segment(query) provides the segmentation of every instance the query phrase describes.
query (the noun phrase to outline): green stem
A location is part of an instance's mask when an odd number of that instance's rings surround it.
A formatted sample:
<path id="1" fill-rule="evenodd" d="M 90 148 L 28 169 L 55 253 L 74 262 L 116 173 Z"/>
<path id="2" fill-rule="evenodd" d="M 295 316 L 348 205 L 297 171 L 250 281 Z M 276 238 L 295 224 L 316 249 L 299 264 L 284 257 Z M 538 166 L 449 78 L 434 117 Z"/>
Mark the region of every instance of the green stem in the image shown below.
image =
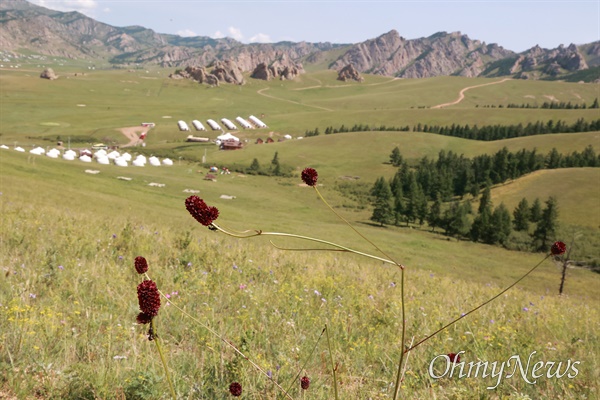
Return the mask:
<path id="1" fill-rule="evenodd" d="M 529 275 L 543 263 L 550 255 L 549 253 L 548 255 L 521 277 L 503 290 L 494 296 L 478 306 L 457 318 L 423 339 L 414 345 L 404 351 L 404 352 L 408 352 L 420 345 L 439 333 L 457 322 L 461 319 L 464 318 L 488 304 L 503 294 L 516 285 L 525 278 Z"/>
<path id="2" fill-rule="evenodd" d="M 322 195 L 315 185 L 313 187 L 320 198 L 327 207 L 340 219 L 357 234 L 363 239 L 373 246 L 377 250 L 382 254 L 389 259 L 392 258 L 378 246 L 368 238 L 360 232 L 353 226 L 330 205 Z M 396 265 L 402 269 L 404 269 L 404 266 L 394 261 L 391 262 Z"/>
<path id="3" fill-rule="evenodd" d="M 329 326 L 325 325 L 325 329 L 326 333 L 328 348 L 329 350 L 330 360 L 333 376 L 335 400 L 339 400 L 338 394 L 337 381 L 336 373 L 336 369 L 333 358 L 333 354 L 331 348 L 329 333 L 328 327 Z"/>
<path id="4" fill-rule="evenodd" d="M 405 278 L 404 269 L 401 269 L 401 298 L 402 302 L 401 315 L 402 320 L 401 341 L 402 350 L 401 352 L 394 389 L 394 394 L 393 399 L 396 400 L 397 398 L 402 378 L 402 369 L 404 358 L 405 353 L 404 349 L 405 345 L 406 321 L 405 317 L 405 300 L 404 302 L 405 294 Z"/>
<path id="5" fill-rule="evenodd" d="M 331 242 L 311 237 L 287 233 L 277 232 L 273 232 L 255 231 L 255 233 L 247 235 L 238 235 L 222 228 L 215 224 L 211 225 L 218 230 L 230 236 L 238 238 L 250 238 L 260 236 L 275 236 L 288 237 L 320 243 L 339 249 L 341 251 L 352 253 L 387 263 L 399 266 L 403 268 L 401 265 L 394 261 L 376 256 L 356 250 Z M 297 249 L 301 251 L 306 249 Z M 289 250 L 296 250 L 294 249 L 286 249 Z M 314 250 L 313 248 L 308 250 Z M 327 248 L 322 250 L 328 250 Z"/>
<path id="6" fill-rule="evenodd" d="M 322 337 L 323 333 L 327 330 L 324 328 L 321 333 L 308 357 L 307 357 L 305 362 L 294 379 L 291 383 L 287 391 L 290 392 L 294 384 L 295 383 L 309 361 L 312 357 L 313 354 L 316 349 L 319 342 Z"/>
<path id="7" fill-rule="evenodd" d="M 288 399 L 293 399 L 285 389 L 271 377 L 259 366 L 255 363 L 249 358 L 230 342 L 220 335 L 218 333 L 184 310 L 176 304 L 171 299 L 167 297 L 159 289 L 159 292 L 171 305 L 193 321 L 197 323 L 219 339 L 224 343 L 235 351 L 239 355 L 251 364 L 254 368 L 260 372 L 265 376 L 272 382 L 285 394 Z"/>
<path id="8" fill-rule="evenodd" d="M 176 392 L 175 391 L 169 372 L 163 352 L 161 347 L 159 343 L 159 338 L 154 334 L 154 342 L 156 346 L 160 356 L 171 393 L 172 399 L 177 400 Z M 150 323 L 151 323 L 151 331 L 155 333 L 154 319 L 152 319 Z"/>

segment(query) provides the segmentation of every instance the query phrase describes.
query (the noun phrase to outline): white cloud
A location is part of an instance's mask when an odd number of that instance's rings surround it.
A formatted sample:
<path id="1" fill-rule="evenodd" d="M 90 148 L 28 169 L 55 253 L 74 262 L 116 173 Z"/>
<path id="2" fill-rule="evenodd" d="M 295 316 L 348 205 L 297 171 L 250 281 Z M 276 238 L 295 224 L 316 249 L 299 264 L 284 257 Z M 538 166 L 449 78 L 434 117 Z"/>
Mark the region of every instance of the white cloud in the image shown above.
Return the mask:
<path id="1" fill-rule="evenodd" d="M 195 32 L 189 29 L 184 29 L 186 30 L 181 30 L 177 31 L 177 35 L 181 36 L 182 37 L 195 37 L 199 35 Z"/>
<path id="2" fill-rule="evenodd" d="M 229 27 L 228 30 L 229 33 L 232 38 L 238 41 L 243 41 L 244 37 L 242 34 L 240 29 L 238 28 L 233 27 Z"/>
<path id="3" fill-rule="evenodd" d="M 33 0 L 32 2 L 40 6 L 59 11 L 78 11 L 85 14 L 90 14 L 99 6 L 95 0 Z"/>
<path id="4" fill-rule="evenodd" d="M 105 13 L 110 13 L 111 11 L 112 10 L 108 7 L 104 8 L 102 11 Z"/>
<path id="5" fill-rule="evenodd" d="M 262 33 L 258 33 L 250 38 L 249 41 L 251 43 L 272 43 L 272 41 L 269 35 Z"/>
<path id="6" fill-rule="evenodd" d="M 227 28 L 227 34 L 224 34 L 224 33 L 220 31 L 216 31 L 212 36 L 213 39 L 219 39 L 227 37 L 229 37 L 241 42 L 245 41 L 244 40 L 244 36 L 239 28 L 232 27 Z"/>

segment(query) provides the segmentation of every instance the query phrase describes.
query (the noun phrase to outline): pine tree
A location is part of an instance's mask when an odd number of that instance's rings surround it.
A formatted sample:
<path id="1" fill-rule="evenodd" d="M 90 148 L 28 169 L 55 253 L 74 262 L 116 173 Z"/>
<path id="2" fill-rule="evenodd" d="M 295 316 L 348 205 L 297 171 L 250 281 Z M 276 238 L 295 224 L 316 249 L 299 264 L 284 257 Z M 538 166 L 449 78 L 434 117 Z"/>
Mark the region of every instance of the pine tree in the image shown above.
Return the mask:
<path id="1" fill-rule="evenodd" d="M 254 158 L 250 166 L 250 171 L 254 172 L 256 173 L 260 171 L 260 165 L 257 159 L 258 158 Z"/>
<path id="2" fill-rule="evenodd" d="M 484 209 L 489 207 L 491 209 L 492 205 L 491 198 L 491 191 L 490 186 L 488 181 L 481 197 L 480 202 L 478 209 L 478 213 L 481 213 Z"/>
<path id="3" fill-rule="evenodd" d="M 533 235 L 533 244 L 535 249 L 541 251 L 545 251 L 549 249 L 551 244 L 555 239 L 558 225 L 558 204 L 556 198 L 552 197 L 549 197 L 545 204 L 547 205 L 542 212 L 542 216 L 538 223 Z"/>
<path id="4" fill-rule="evenodd" d="M 490 242 L 494 244 L 506 244 L 508 238 L 512 230 L 511 223 L 511 219 L 509 211 L 502 202 L 498 207 L 495 208 L 492 215 L 491 226 L 491 231 Z"/>
<path id="5" fill-rule="evenodd" d="M 542 216 L 542 212 L 541 203 L 539 199 L 540 198 L 536 198 L 530 209 L 530 222 L 536 223 L 540 220 Z"/>
<path id="6" fill-rule="evenodd" d="M 398 167 L 402 165 L 403 161 L 403 158 L 400 152 L 400 151 L 399 147 L 395 147 L 390 155 L 390 162 L 394 167 Z"/>
<path id="7" fill-rule="evenodd" d="M 382 226 L 385 224 L 389 223 L 392 218 L 393 214 L 391 201 L 392 195 L 389 185 L 383 177 L 380 177 L 376 182 L 372 190 L 372 193 L 375 198 L 373 204 L 374 208 L 373 213 L 370 219 L 373 221 L 378 223 Z"/>
<path id="8" fill-rule="evenodd" d="M 528 231 L 531 215 L 531 213 L 528 202 L 526 198 L 522 198 L 522 199 L 514 210 L 513 213 L 514 220 L 513 221 L 515 231 Z"/>
<path id="9" fill-rule="evenodd" d="M 432 227 L 432 231 L 435 231 L 435 228 L 441 226 L 441 199 L 439 194 L 437 192 L 436 197 L 434 202 L 430 208 L 427 218 L 428 225 Z"/>

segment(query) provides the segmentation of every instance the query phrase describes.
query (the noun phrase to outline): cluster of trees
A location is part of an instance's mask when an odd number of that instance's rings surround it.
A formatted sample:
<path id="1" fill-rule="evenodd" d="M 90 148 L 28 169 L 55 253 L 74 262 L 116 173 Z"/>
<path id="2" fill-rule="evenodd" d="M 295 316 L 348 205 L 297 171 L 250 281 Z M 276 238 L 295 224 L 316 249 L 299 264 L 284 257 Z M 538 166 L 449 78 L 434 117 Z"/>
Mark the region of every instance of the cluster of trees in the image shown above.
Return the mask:
<path id="1" fill-rule="evenodd" d="M 523 104 L 510 103 L 506 105 L 506 108 L 536 109 L 540 108 L 545 109 L 595 109 L 600 108 L 600 105 L 597 97 L 591 106 L 587 107 L 586 103 L 578 104 L 573 104 L 569 101 L 570 102 L 556 102 L 558 101 L 545 102 L 540 106 L 536 104 L 522 103 Z M 503 105 L 487 105 L 483 108 L 503 108 Z M 478 105 L 475 107 L 479 107 Z"/>
<path id="2" fill-rule="evenodd" d="M 471 126 L 467 124 L 463 125 L 455 124 L 443 126 L 423 124 L 420 123 L 412 127 L 412 132 L 424 132 L 475 140 L 488 141 L 543 134 L 556 133 L 573 133 L 595 131 L 600 130 L 600 119 L 596 119 L 589 122 L 580 117 L 575 123 L 569 124 L 561 120 L 556 121 L 550 120 L 546 122 L 538 121 L 525 125 L 521 124 L 501 125 L 485 125 L 480 127 L 476 125 Z M 387 126 L 383 125 L 379 126 L 370 126 L 366 124 L 356 124 L 350 128 L 343 125 L 337 129 L 330 126 L 325 129 L 325 134 L 331 134 L 347 132 L 380 131 L 410 131 L 411 129 L 408 125 L 403 127 Z M 318 127 L 311 131 L 306 130 L 304 136 L 308 137 L 321 135 Z"/>
<path id="3" fill-rule="evenodd" d="M 495 244 L 510 247 L 510 241 L 513 230 L 531 233 L 530 248 L 534 250 L 544 250 L 548 248 L 556 235 L 558 215 L 557 200 L 552 197 L 548 198 L 543 210 L 539 199 L 536 199 L 531 207 L 524 197 L 511 214 L 503 203 L 494 208 L 492 205 L 489 184 L 482 193 L 477 213 L 474 213 L 470 202 L 454 201 L 445 206 L 438 192 L 431 205 L 416 181 L 412 180 L 408 190 L 404 191 L 400 182 L 395 178 L 388 182 L 382 177 L 376 181 L 371 190 L 373 212 L 370 219 L 381 225 L 391 224 L 399 226 L 404 222 L 407 226 L 411 223 L 421 226 L 426 222 L 434 230 L 439 227 L 444 230 L 446 235 L 489 244 Z M 531 224 L 536 224 L 535 229 L 531 230 Z"/>
<path id="4" fill-rule="evenodd" d="M 486 125 L 479 127 L 476 125 L 471 126 L 465 125 L 453 124 L 449 126 L 427 125 L 423 125 L 419 124 L 413 128 L 413 131 L 419 131 L 475 140 L 488 141 L 527 136 L 554 133 L 571 133 L 595 131 L 600 130 L 600 119 L 593 120 L 589 122 L 582 118 L 572 124 L 568 124 L 560 120 L 556 121 L 550 120 L 546 122 L 538 121 L 525 125 L 521 124 L 501 125 Z"/>
<path id="5" fill-rule="evenodd" d="M 278 153 L 276 151 L 273 158 L 267 167 L 262 166 L 258 159 L 255 157 L 249 166 L 234 164 L 230 167 L 230 170 L 241 173 L 251 175 L 274 176 L 289 177 L 293 176 L 293 167 L 286 165 L 280 163 Z"/>
<path id="6" fill-rule="evenodd" d="M 440 196 L 443 201 L 448 201 L 454 196 L 462 197 L 469 193 L 475 197 L 486 184 L 495 184 L 502 183 L 509 179 L 514 179 L 531 172 L 546 168 L 550 169 L 568 167 L 600 167 L 600 157 L 590 144 L 582 153 L 575 151 L 570 154 L 560 154 L 554 147 L 547 155 L 539 154 L 534 150 L 523 149 L 515 153 L 511 152 L 505 147 L 491 155 L 485 154 L 470 159 L 450 151 L 440 150 L 436 161 L 424 156 L 412 169 L 403 158 L 398 147 L 394 148 L 389 157 L 390 163 L 398 168 L 393 181 L 399 183 L 404 192 L 409 192 L 413 180 L 428 201 L 435 201 L 436 196 Z"/>

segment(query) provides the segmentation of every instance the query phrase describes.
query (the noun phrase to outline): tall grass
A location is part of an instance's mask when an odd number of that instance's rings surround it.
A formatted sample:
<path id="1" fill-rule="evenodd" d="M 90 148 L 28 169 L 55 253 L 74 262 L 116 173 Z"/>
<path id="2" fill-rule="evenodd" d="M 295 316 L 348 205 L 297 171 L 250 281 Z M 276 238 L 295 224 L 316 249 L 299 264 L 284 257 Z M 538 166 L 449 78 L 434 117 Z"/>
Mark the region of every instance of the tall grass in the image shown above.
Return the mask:
<path id="1" fill-rule="evenodd" d="M 102 215 L 74 214 L 51 207 L 2 200 L 2 265 L 4 277 L 0 282 L 1 380 L 4 391 L 18 398 L 162 398 L 169 394 L 160 362 L 143 329 L 134 323 L 137 312 L 135 290 L 138 279 L 133 267 L 134 256 L 142 254 L 149 260 L 151 275 L 163 292 L 171 295 L 171 300 L 238 347 L 283 386 L 294 379 L 302 365 L 312 381 L 307 398 L 332 398 L 333 384 L 326 343 L 318 339 L 326 324 L 330 332 L 341 398 L 390 398 L 399 351 L 400 306 L 397 269 L 341 254 L 287 253 L 270 248 L 266 243 L 240 241 L 184 226 L 157 225 L 140 218 L 106 220 Z M 519 287 L 471 317 L 460 322 L 411 353 L 401 393 L 407 398 L 472 398 L 525 395 L 535 398 L 578 398 L 597 395 L 598 369 L 597 353 L 599 316 L 592 297 L 584 301 L 557 296 L 555 291 L 540 295 Z M 180 398 L 225 398 L 230 381 L 241 381 L 246 397 L 268 399 L 282 395 L 268 380 L 206 330 L 181 315 L 173 306 L 164 305 L 156 321 Z M 417 340 L 498 291 L 496 284 L 481 285 L 410 267 L 407 271 L 408 336 Z M 535 350 L 539 359 L 556 361 L 581 360 L 580 373 L 573 379 L 541 379 L 533 386 L 516 376 L 506 380 L 492 392 L 485 388 L 495 383 L 489 379 L 431 379 L 426 368 L 435 356 L 464 350 L 463 360 L 504 361 L 516 353 L 526 357 Z M 300 396 L 299 384 L 289 393 L 296 398 Z M 317 349 L 311 358 L 307 358 L 315 344 Z M 553 269 L 551 261 L 543 269 Z"/>

